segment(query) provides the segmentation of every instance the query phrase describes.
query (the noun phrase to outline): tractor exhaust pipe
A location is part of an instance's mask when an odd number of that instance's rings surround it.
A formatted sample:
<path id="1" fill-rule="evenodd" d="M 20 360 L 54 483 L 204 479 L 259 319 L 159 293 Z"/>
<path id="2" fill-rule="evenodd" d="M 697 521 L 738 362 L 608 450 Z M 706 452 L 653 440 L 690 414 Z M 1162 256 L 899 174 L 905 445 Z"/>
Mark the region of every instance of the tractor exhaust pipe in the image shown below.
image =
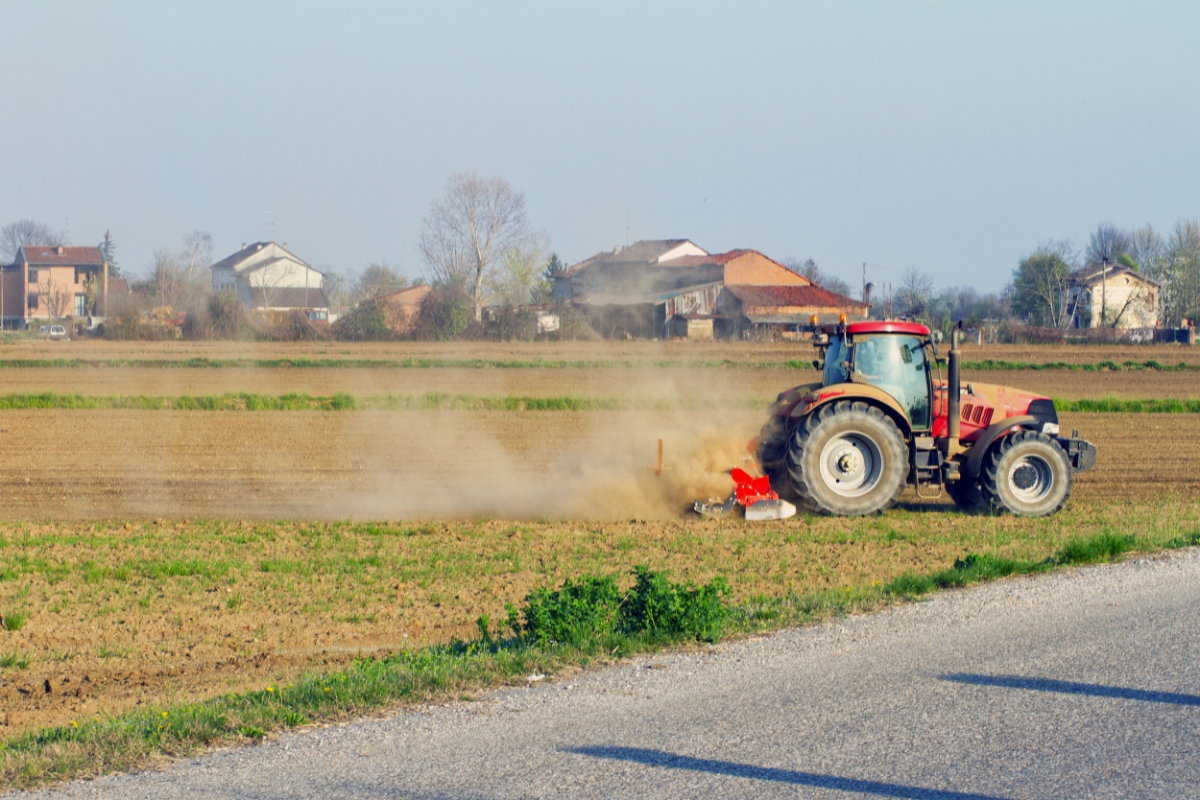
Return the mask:
<path id="1" fill-rule="evenodd" d="M 959 340 L 960 336 L 959 326 L 955 326 L 951 334 L 951 345 L 948 361 L 948 399 L 947 408 L 948 438 L 947 455 L 953 455 L 958 452 L 961 426 L 960 421 L 961 393 Z"/>

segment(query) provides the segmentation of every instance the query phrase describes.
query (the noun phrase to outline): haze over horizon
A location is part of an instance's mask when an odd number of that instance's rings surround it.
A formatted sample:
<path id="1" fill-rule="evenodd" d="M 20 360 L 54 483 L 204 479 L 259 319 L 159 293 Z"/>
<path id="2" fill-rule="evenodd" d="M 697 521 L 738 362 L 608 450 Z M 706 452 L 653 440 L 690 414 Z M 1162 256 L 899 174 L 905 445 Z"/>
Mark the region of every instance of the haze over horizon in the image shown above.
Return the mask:
<path id="1" fill-rule="evenodd" d="M 504 177 L 528 197 L 530 219 L 568 264 L 638 238 L 689 238 L 711 252 L 749 246 L 777 259 L 813 258 L 823 269 L 856 285 L 865 261 L 870 281 L 895 282 L 909 265 L 928 272 L 940 284 L 995 290 L 1007 283 L 1019 258 L 1050 238 L 1082 244 L 1101 221 L 1129 227 L 1151 222 L 1165 234 L 1179 219 L 1200 217 L 1200 108 L 1196 102 L 1198 3 L 864 3 L 440 3 L 436 4 L 228 3 L 11 3 L 0 4 L 0 29 L 6 44 L 0 87 L 7 118 L 0 128 L 0 225 L 25 217 L 66 228 L 73 244 L 95 244 L 110 228 L 124 272 L 147 273 L 156 248 L 174 249 L 196 228 L 213 234 L 215 260 L 254 240 L 278 240 L 315 266 L 348 274 L 384 259 L 413 278 L 423 272 L 416 244 L 421 220 L 451 173 L 471 170 Z"/>

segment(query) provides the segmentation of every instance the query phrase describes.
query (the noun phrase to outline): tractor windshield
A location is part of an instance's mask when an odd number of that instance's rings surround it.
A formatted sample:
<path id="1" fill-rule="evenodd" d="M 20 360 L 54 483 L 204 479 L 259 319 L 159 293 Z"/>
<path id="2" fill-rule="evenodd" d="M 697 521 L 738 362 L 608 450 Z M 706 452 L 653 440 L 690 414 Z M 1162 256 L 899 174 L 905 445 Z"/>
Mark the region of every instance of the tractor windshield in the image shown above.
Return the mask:
<path id="1" fill-rule="evenodd" d="M 853 370 L 855 379 L 864 381 L 885 391 L 897 400 L 905 410 L 913 429 L 928 429 L 930 422 L 930 388 L 924 342 L 919 337 L 893 334 L 856 337 L 853 347 Z"/>

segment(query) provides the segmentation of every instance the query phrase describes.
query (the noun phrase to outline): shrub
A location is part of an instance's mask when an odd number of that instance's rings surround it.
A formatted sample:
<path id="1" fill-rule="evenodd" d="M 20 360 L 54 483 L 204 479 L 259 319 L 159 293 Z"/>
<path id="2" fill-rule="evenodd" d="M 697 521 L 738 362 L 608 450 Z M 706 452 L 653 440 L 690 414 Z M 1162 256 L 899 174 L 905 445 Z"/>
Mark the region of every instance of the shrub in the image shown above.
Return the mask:
<path id="1" fill-rule="evenodd" d="M 189 311 L 183 325 L 183 336 L 188 339 L 220 339 L 241 340 L 255 338 L 255 327 L 244 306 L 232 288 L 227 288 L 208 296 Z"/>
<path id="2" fill-rule="evenodd" d="M 621 596 L 615 581 L 610 577 L 587 577 L 576 581 L 567 580 L 560 589 L 552 591 L 544 587 L 537 588 L 526 597 L 524 634 L 542 646 L 553 641 L 586 650 L 612 635 L 617 626 Z"/>
<path id="3" fill-rule="evenodd" d="M 417 340 L 428 341 L 445 341 L 463 337 L 476 338 L 479 332 L 477 324 L 473 324 L 473 300 L 462 287 L 455 285 L 442 285 L 433 287 L 422 303 L 412 330 L 412 337 Z"/>
<path id="4" fill-rule="evenodd" d="M 720 639 L 729 612 L 723 600 L 732 593 L 724 579 L 716 578 L 710 583 L 699 587 L 671 582 L 662 573 L 652 572 L 643 565 L 635 568 L 636 581 L 622 604 L 622 632 L 630 634 L 647 633 L 651 638 L 700 640 L 714 642 Z"/>
<path id="5" fill-rule="evenodd" d="M 720 639 L 729 616 L 725 600 L 732 592 L 721 577 L 701 586 L 671 582 L 664 574 L 640 566 L 635 569 L 635 584 L 623 594 L 612 577 L 587 577 L 577 581 L 567 580 L 559 590 L 537 588 L 527 596 L 523 613 L 525 622 L 518 632 L 537 644 L 559 643 L 585 650 L 607 645 L 616 636 L 639 636 L 654 641 L 700 640 L 714 642 Z"/>
<path id="6" fill-rule="evenodd" d="M 334 336 L 339 339 L 354 341 L 376 341 L 389 338 L 390 334 L 383 310 L 377 297 L 359 303 L 351 312 L 338 320 L 333 329 Z"/>

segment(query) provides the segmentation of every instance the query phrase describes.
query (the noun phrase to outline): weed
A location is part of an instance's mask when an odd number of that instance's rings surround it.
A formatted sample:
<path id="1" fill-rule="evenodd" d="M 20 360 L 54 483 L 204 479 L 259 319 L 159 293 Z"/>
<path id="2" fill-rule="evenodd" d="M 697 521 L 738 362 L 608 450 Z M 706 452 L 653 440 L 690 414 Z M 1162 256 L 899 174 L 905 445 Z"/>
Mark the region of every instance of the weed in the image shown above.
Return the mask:
<path id="1" fill-rule="evenodd" d="M 0 654 L 0 669 L 12 669 L 25 670 L 30 666 L 31 660 L 28 655 L 17 652 Z"/>
<path id="2" fill-rule="evenodd" d="M 1088 538 L 1073 538 L 1060 549 L 1054 558 L 1055 562 L 1062 565 L 1079 564 L 1087 564 L 1113 560 L 1137 548 L 1138 538 L 1132 535 L 1120 535 L 1112 533 L 1102 533 Z"/>
<path id="3" fill-rule="evenodd" d="M 232 611 L 236 610 L 242 604 L 242 598 L 240 594 L 234 594 L 226 598 L 225 605 L 227 610 Z"/>
<path id="4" fill-rule="evenodd" d="M 28 614 L 21 612 L 14 612 L 0 616 L 0 626 L 9 631 L 19 631 L 23 629 L 28 619 Z"/>

